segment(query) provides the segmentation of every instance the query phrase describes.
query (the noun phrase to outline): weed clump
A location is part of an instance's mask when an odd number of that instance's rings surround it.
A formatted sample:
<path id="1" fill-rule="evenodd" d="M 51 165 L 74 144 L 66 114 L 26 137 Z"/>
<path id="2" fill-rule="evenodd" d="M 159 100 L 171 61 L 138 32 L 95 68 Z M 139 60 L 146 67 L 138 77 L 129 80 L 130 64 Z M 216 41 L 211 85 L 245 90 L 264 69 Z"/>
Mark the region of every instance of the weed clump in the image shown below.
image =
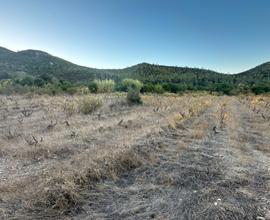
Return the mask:
<path id="1" fill-rule="evenodd" d="M 103 105 L 101 100 L 97 98 L 91 97 L 86 97 L 84 98 L 83 98 L 79 104 L 79 109 L 81 113 L 86 114 L 90 114 L 97 110 L 98 109 Z"/>
<path id="2" fill-rule="evenodd" d="M 132 79 L 124 79 L 122 83 L 125 89 L 128 93 L 127 94 L 127 100 L 128 104 L 142 104 L 142 101 L 140 95 L 140 90 L 142 89 L 143 85 L 140 81 Z"/>
<path id="3" fill-rule="evenodd" d="M 133 87 L 134 88 L 135 88 L 140 91 L 142 89 L 143 85 L 143 83 L 138 80 L 132 79 L 126 78 L 128 79 L 124 79 L 122 82 L 122 86 L 124 91 L 129 91 L 129 89 Z"/>
<path id="4" fill-rule="evenodd" d="M 88 87 L 89 91 L 93 93 L 109 93 L 114 91 L 115 86 L 115 82 L 112 80 L 95 80 L 89 84 Z"/>
<path id="5" fill-rule="evenodd" d="M 79 200 L 79 196 L 75 185 L 72 181 L 69 181 L 63 177 L 55 177 L 50 180 L 44 184 L 35 196 L 35 198 L 32 202 L 33 207 L 37 208 L 48 209 L 53 209 L 56 211 L 62 212 L 62 211 L 70 209 L 72 207 L 77 204 Z"/>
<path id="6" fill-rule="evenodd" d="M 65 170 L 66 174 L 65 175 L 61 174 L 55 174 L 54 177 L 41 184 L 38 191 L 32 195 L 32 200 L 30 204 L 32 210 L 53 211 L 60 214 L 67 212 L 71 210 L 80 202 L 81 198 L 80 189 L 86 185 L 93 184 L 103 179 L 109 179 L 107 178 L 117 179 L 119 175 L 124 172 L 130 170 L 134 169 L 142 165 L 143 161 L 138 153 L 133 149 L 124 148 L 115 154 L 111 153 L 107 155 L 102 155 L 99 157 L 95 158 L 95 161 L 86 161 L 82 158 L 81 158 L 84 169 L 78 172 L 70 168 L 70 170 Z"/>
<path id="7" fill-rule="evenodd" d="M 127 100 L 128 104 L 132 105 L 133 104 L 142 104 L 141 96 L 140 95 L 140 91 L 138 89 L 134 88 L 130 88 L 128 91 L 127 96 Z"/>

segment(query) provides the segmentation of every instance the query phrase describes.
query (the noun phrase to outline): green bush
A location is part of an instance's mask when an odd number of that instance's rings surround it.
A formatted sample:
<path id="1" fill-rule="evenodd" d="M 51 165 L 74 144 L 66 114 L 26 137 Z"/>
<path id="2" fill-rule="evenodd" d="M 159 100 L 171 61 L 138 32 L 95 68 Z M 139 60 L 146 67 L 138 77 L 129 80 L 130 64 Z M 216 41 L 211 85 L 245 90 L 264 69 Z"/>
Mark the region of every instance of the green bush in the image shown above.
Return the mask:
<path id="1" fill-rule="evenodd" d="M 88 97 L 84 97 L 80 102 L 79 105 L 79 109 L 81 113 L 86 114 L 90 114 L 92 113 L 102 106 L 102 101 L 100 99 L 89 96 Z"/>
<path id="2" fill-rule="evenodd" d="M 43 87 L 44 86 L 46 82 L 41 78 L 37 77 L 39 78 L 35 78 L 33 83 L 34 83 L 35 86 L 39 87 Z"/>
<path id="3" fill-rule="evenodd" d="M 142 101 L 140 95 L 140 91 L 137 89 L 132 88 L 130 89 L 129 90 L 127 94 L 127 100 L 128 104 L 142 104 Z"/>
<path id="4" fill-rule="evenodd" d="M 155 86 L 155 91 L 153 92 L 160 94 L 164 93 L 164 91 L 163 87 L 159 84 L 158 84 L 156 85 Z"/>
<path id="5" fill-rule="evenodd" d="M 106 93 L 113 92 L 115 87 L 115 82 L 112 80 L 96 80 L 97 88 L 97 92 L 100 93 Z"/>
<path id="6" fill-rule="evenodd" d="M 256 95 L 264 93 L 270 92 L 270 83 L 266 83 L 264 82 L 265 83 L 260 83 L 253 86 L 252 88 L 252 92 L 256 94 Z"/>
<path id="7" fill-rule="evenodd" d="M 72 87 L 68 87 L 66 90 L 67 93 L 71 95 L 73 95 L 77 93 L 78 92 L 78 88 L 74 86 Z"/>
<path id="8" fill-rule="evenodd" d="M 135 89 L 139 91 L 142 89 L 143 85 L 143 83 L 138 80 L 130 79 L 126 78 L 128 79 L 124 79 L 122 82 L 122 84 L 124 91 L 129 91 L 131 89 Z"/>
<path id="9" fill-rule="evenodd" d="M 48 74 L 43 74 L 38 77 L 40 78 L 46 83 L 53 83 L 55 80 L 52 75 Z"/>
<path id="10" fill-rule="evenodd" d="M 165 92 L 164 88 L 161 86 L 163 85 L 157 84 L 148 83 L 144 85 L 142 89 L 142 92 L 151 93 L 156 93 L 161 94 Z"/>
<path id="11" fill-rule="evenodd" d="M 78 89 L 78 86 L 67 81 L 61 80 L 56 84 L 54 85 L 59 88 L 61 90 L 67 93 L 72 95 L 73 94 L 77 93 Z"/>
<path id="12" fill-rule="evenodd" d="M 53 96 L 58 94 L 64 91 L 57 85 L 55 84 L 46 84 L 45 87 L 40 90 L 42 93 L 50 95 L 54 95 Z"/>
<path id="13" fill-rule="evenodd" d="M 89 84 L 88 87 L 90 92 L 97 93 L 106 93 L 113 92 L 115 87 L 115 82 L 112 80 L 95 80 Z"/>
<path id="14" fill-rule="evenodd" d="M 172 85 L 174 84 L 168 83 L 164 83 L 163 86 L 164 90 L 168 92 L 176 93 L 177 92 L 177 88 Z"/>
<path id="15" fill-rule="evenodd" d="M 216 90 L 216 91 L 226 95 L 232 95 L 232 90 L 234 89 L 232 85 L 228 83 L 221 83 L 217 85 Z"/>
<path id="16" fill-rule="evenodd" d="M 154 90 L 154 84 L 150 83 L 147 83 L 146 85 L 145 83 L 142 89 L 142 92 L 148 93 L 152 93 Z"/>
<path id="17" fill-rule="evenodd" d="M 91 93 L 97 93 L 98 89 L 97 84 L 95 81 L 93 81 L 89 83 L 88 88 Z"/>
<path id="18" fill-rule="evenodd" d="M 76 91 L 80 94 L 85 95 L 89 93 L 89 88 L 87 86 L 81 85 L 83 86 L 79 86 L 77 90 L 79 91 Z"/>
<path id="19" fill-rule="evenodd" d="M 10 92 L 12 85 L 13 84 L 11 80 L 1 80 L 0 83 L 0 94 L 10 94 Z"/>
<path id="20" fill-rule="evenodd" d="M 27 86 L 32 86 L 34 83 L 34 78 L 29 76 L 26 76 L 20 80 L 19 83 L 20 85 Z"/>
<path id="21" fill-rule="evenodd" d="M 0 94 L 10 95 L 16 92 L 17 90 L 18 92 L 18 88 L 24 88 L 24 87 L 20 85 L 16 85 L 17 84 L 13 85 L 0 85 Z"/>

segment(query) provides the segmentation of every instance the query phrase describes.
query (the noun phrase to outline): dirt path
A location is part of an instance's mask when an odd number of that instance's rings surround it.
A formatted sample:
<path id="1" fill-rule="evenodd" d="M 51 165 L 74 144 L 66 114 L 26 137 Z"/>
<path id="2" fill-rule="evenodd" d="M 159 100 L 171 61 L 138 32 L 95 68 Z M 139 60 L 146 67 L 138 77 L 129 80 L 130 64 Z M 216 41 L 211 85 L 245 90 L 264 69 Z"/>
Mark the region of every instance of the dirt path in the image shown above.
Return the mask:
<path id="1" fill-rule="evenodd" d="M 97 184 L 94 188 L 84 191 L 84 200 L 75 211 L 71 215 L 70 219 L 257 219 L 266 219 L 270 208 L 270 195 L 269 191 L 270 177 L 269 169 L 270 165 L 270 149 L 266 148 L 270 142 L 269 123 L 242 104 L 235 98 L 221 98 L 216 104 L 200 115 L 180 125 L 175 129 L 165 130 L 159 134 L 153 135 L 143 139 L 135 147 L 140 151 L 151 155 L 151 160 L 143 166 L 125 174 L 117 181 L 107 181 Z"/>

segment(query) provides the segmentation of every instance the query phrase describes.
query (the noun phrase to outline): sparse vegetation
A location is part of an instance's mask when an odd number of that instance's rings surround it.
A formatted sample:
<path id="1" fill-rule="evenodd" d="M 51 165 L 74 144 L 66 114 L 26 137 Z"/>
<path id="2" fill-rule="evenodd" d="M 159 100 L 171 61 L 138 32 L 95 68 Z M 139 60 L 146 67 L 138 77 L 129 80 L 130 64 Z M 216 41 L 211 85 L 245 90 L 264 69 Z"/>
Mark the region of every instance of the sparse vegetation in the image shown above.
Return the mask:
<path id="1" fill-rule="evenodd" d="M 268 96 L 243 96 L 239 98 L 192 93 L 187 95 L 142 95 L 143 105 L 133 106 L 120 104 L 125 98 L 124 94 L 105 94 L 64 96 L 0 96 L 0 119 L 2 123 L 0 139 L 0 170 L 2 180 L 0 184 L 1 198 L 0 210 L 5 219 L 20 217 L 43 218 L 47 215 L 51 218 L 68 217 L 71 212 L 74 219 L 89 218 L 89 213 L 97 212 L 97 217 L 116 218 L 113 213 L 104 211 L 104 206 L 114 209 L 120 219 L 129 215 L 135 218 L 139 215 L 145 218 L 153 214 L 157 217 L 163 217 L 164 213 L 173 217 L 179 216 L 179 212 L 185 216 L 190 216 L 195 219 L 199 216 L 206 220 L 208 215 L 221 216 L 230 216 L 239 218 L 265 216 L 260 208 L 264 203 L 255 199 L 262 194 L 268 197 L 267 184 L 265 179 L 269 178 L 268 168 L 269 140 L 270 100 Z M 154 205 L 163 209 L 150 208 L 146 211 L 133 212 L 140 197 L 140 206 L 147 207 Z M 174 207 L 175 201 L 182 192 L 190 192 Z M 79 114 L 84 100 L 86 104 L 86 112 L 92 115 Z M 103 104 L 98 111 L 88 110 L 101 101 Z M 169 209 L 158 202 L 163 199 L 170 205 Z M 244 168 L 246 175 L 241 175 Z M 12 169 L 16 163 L 16 170 Z M 88 214 L 79 210 L 86 210 Z"/>
<path id="2" fill-rule="evenodd" d="M 266 214 L 261 207 L 268 207 L 264 200 L 257 200 L 262 195 L 268 197 L 268 185 L 269 142 L 270 100 L 269 96 L 211 96 L 207 93 L 172 94 L 167 92 L 163 95 L 147 93 L 145 84 L 129 79 L 126 82 L 128 93 L 89 94 L 89 88 L 78 86 L 77 94 L 69 95 L 62 91 L 74 86 L 65 82 L 49 83 L 41 89 L 55 90 L 54 97 L 45 94 L 39 95 L 30 92 L 26 95 L 0 95 L 0 171 L 2 180 L 0 184 L 0 214 L 4 219 L 21 218 L 65 218 L 83 219 L 91 217 L 100 218 L 120 219 L 129 217 L 134 218 L 141 217 L 146 219 L 150 216 L 161 218 L 169 216 L 176 219 L 180 214 L 187 218 L 195 219 L 199 216 L 206 220 L 210 216 L 254 219 L 258 216 L 264 218 Z M 219 88 L 229 94 L 228 86 L 223 85 Z M 3 83 L 3 87 L 10 85 L 10 81 Z M 142 104 L 134 106 L 126 104 L 125 97 L 129 104 Z M 161 85 L 155 87 L 157 94 Z M 164 200 L 169 206 L 164 206 Z"/>
<path id="3" fill-rule="evenodd" d="M 143 85 L 144 84 L 139 81 L 140 80 L 131 79 L 124 79 L 122 83 L 123 89 L 125 91 L 129 91 L 131 89 L 137 89 L 135 90 L 140 91 L 142 89 Z"/>
<path id="4" fill-rule="evenodd" d="M 94 80 L 94 81 L 90 83 L 88 87 L 90 92 L 97 93 L 109 93 L 114 91 L 115 86 L 115 82 L 112 80 Z"/>
<path id="5" fill-rule="evenodd" d="M 127 96 L 127 100 L 128 104 L 142 104 L 142 100 L 141 99 L 139 90 L 135 88 L 130 88 L 128 91 Z"/>
<path id="6" fill-rule="evenodd" d="M 131 79 L 125 79 L 122 84 L 125 90 L 128 91 L 127 94 L 127 100 L 128 104 L 142 104 L 142 101 L 140 95 L 140 91 L 143 86 L 143 85 L 140 81 Z"/>
<path id="7" fill-rule="evenodd" d="M 102 101 L 99 99 L 91 96 L 87 96 L 85 97 L 81 100 L 79 104 L 79 108 L 80 112 L 82 112 L 84 114 L 88 114 L 92 113 L 102 106 Z"/>
<path id="8" fill-rule="evenodd" d="M 82 198 L 80 192 L 83 187 L 97 183 L 101 180 L 110 178 L 115 179 L 124 172 L 154 161 L 154 156 L 145 153 L 135 147 L 137 138 L 143 138 L 146 133 L 158 132 L 161 126 L 166 126 L 173 112 L 187 108 L 188 104 L 183 97 L 162 97 L 142 96 L 145 105 L 141 105 L 136 108 L 142 118 L 137 119 L 137 113 L 133 114 L 133 107 L 119 104 L 122 98 L 124 102 L 124 95 L 103 95 L 91 95 L 70 96 L 58 95 L 52 97 L 44 95 L 26 96 L 1 96 L 1 115 L 0 119 L 3 123 L 1 139 L 1 156 L 9 159 L 3 163 L 0 159 L 2 177 L 5 181 L 0 182 L 1 198 L 6 206 L 1 208 L 2 216 L 10 216 L 24 210 L 29 210 L 33 213 L 38 213 L 46 215 L 63 215 L 67 210 L 71 210 L 80 203 Z M 25 168 L 18 168 L 14 174 L 10 170 L 13 163 Z M 19 208 L 13 212 L 9 212 L 9 207 L 13 207 L 13 203 Z M 162 118 L 155 112 L 166 113 L 166 117 Z M 195 98 L 193 103 L 200 103 L 202 98 Z M 77 113 L 82 112 L 88 113 L 92 112 L 91 116 Z M 101 112 L 95 112 L 96 106 L 100 107 Z M 120 105 L 113 109 L 109 106 L 113 105 Z M 104 133 L 109 137 L 104 139 Z M 193 108 L 200 110 L 197 105 Z M 102 100 L 103 106 L 99 105 Z"/>

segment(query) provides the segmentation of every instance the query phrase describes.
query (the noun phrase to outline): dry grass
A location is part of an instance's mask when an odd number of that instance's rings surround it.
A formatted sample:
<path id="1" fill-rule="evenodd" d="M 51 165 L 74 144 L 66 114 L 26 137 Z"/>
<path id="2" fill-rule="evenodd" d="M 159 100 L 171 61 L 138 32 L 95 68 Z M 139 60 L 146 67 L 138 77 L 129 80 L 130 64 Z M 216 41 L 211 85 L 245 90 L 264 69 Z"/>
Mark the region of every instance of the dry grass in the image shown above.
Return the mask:
<path id="1" fill-rule="evenodd" d="M 122 148 L 120 152 L 106 152 L 106 155 L 102 154 L 96 154 L 94 160 L 91 155 L 86 155 L 83 157 L 78 158 L 79 166 L 82 168 L 79 170 L 74 167 L 56 167 L 57 171 L 54 171 L 52 177 L 42 182 L 38 189 L 31 193 L 35 198 L 34 200 L 30 198 L 31 203 L 29 208 L 38 207 L 46 210 L 47 209 L 62 212 L 67 210 L 78 203 L 80 200 L 79 189 L 87 185 L 92 185 L 103 179 L 111 178 L 116 179 L 119 175 L 125 171 L 136 168 L 142 164 L 142 162 L 136 153 L 130 149 Z"/>
<path id="2" fill-rule="evenodd" d="M 88 185 L 92 185 L 103 179 L 116 179 L 124 172 L 154 160 L 154 156 L 135 150 L 133 146 L 137 140 L 150 134 L 159 132 L 172 121 L 178 126 L 183 121 L 194 116 L 209 105 L 211 99 L 206 96 L 153 96 L 149 95 L 142 97 L 144 104 L 139 106 L 130 106 L 126 104 L 125 94 L 109 94 L 71 96 L 58 96 L 54 97 L 44 96 L 1 96 L 0 119 L 1 123 L 0 130 L 0 172 L 3 180 L 0 184 L 1 195 L 0 200 L 4 200 L 4 206 L 0 206 L 1 212 L 6 213 L 2 216 L 16 216 L 28 209 L 37 212 L 51 212 L 62 213 L 80 202 L 80 189 Z"/>
<path id="3" fill-rule="evenodd" d="M 204 124 L 200 124 L 202 125 L 198 125 L 196 128 L 196 129 L 193 130 L 191 136 L 192 139 L 201 139 L 205 137 L 206 132 L 207 124 L 206 125 Z"/>
<path id="4" fill-rule="evenodd" d="M 269 145 L 270 140 L 268 119 L 270 102 L 269 97 L 246 97 L 239 99 L 232 97 L 215 97 L 204 94 L 189 94 L 181 96 L 167 94 L 142 96 L 143 105 L 131 106 L 126 103 L 126 93 L 71 96 L 0 96 L 0 172 L 1 176 L 0 189 L 0 214 L 3 219 L 51 219 L 55 218 L 94 219 L 146 219 L 150 218 L 163 219 L 178 219 L 180 215 L 185 219 L 253 219 L 259 216 L 265 217 L 269 206 Z M 86 114 L 82 113 L 81 105 L 84 100 L 99 100 L 104 104 Z"/>

